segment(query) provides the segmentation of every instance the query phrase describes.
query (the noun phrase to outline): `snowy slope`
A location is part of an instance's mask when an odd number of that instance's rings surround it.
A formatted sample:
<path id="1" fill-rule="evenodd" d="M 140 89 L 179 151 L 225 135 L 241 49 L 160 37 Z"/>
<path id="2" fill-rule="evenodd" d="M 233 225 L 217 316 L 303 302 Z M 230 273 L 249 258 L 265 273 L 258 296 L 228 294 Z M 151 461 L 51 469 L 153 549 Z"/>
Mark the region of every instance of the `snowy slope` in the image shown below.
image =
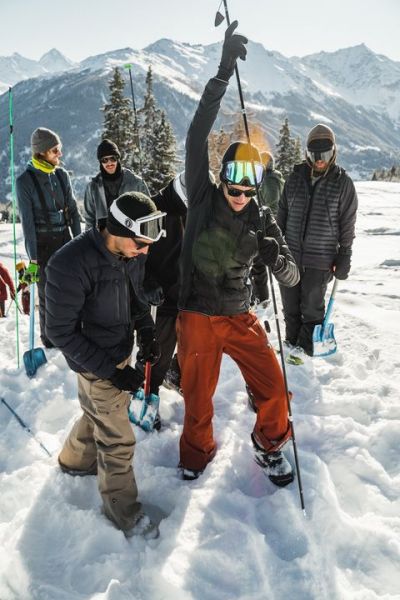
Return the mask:
<path id="1" fill-rule="evenodd" d="M 74 376 L 57 350 L 46 351 L 48 362 L 31 382 L 16 365 L 14 343 L 15 312 L 0 322 L 0 393 L 21 415 L 53 454 L 51 460 L 0 404 L 0 599 L 7 600 L 280 600 L 286 596 L 295 600 L 394 600 L 400 598 L 400 378 L 400 324 L 399 320 L 400 278 L 400 184 L 357 183 L 360 205 L 351 279 L 340 282 L 334 319 L 339 352 L 328 359 L 309 359 L 303 367 L 288 366 L 289 385 L 294 394 L 293 409 L 307 514 L 301 513 L 296 482 L 280 490 L 266 480 L 254 462 L 249 437 L 255 416 L 247 410 L 243 382 L 234 363 L 225 359 L 215 399 L 215 434 L 220 448 L 215 459 L 198 482 L 182 482 L 177 478 L 178 444 L 183 415 L 182 399 L 175 393 L 163 389 L 161 410 L 164 426 L 161 434 L 138 431 L 135 465 L 141 500 L 160 506 L 168 516 L 162 521 L 160 538 L 146 543 L 141 539 L 127 540 L 101 514 L 95 478 L 74 479 L 57 471 L 56 456 L 73 421 L 80 413 Z M 0 260 L 12 265 L 11 227 L 0 224 Z M 20 318 L 21 350 L 28 348 L 28 317 Z M 20 230 L 18 249 L 24 255 Z M 293 463 L 291 447 L 287 453 Z"/>

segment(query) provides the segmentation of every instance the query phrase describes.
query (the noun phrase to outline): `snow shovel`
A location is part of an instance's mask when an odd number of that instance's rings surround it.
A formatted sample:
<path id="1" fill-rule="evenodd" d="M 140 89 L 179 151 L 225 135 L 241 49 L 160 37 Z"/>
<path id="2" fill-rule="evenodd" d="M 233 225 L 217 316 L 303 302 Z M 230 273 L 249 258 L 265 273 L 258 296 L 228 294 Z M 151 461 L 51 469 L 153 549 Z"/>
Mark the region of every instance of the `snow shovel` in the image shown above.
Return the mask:
<path id="1" fill-rule="evenodd" d="M 145 379 L 144 388 L 137 391 L 132 397 L 128 411 L 129 418 L 132 423 L 139 426 L 146 432 L 152 431 L 154 426 L 155 421 L 158 414 L 159 402 L 160 400 L 158 395 L 150 393 L 151 373 L 152 366 L 150 362 L 146 362 L 145 367 Z M 151 306 L 151 313 L 155 323 L 156 318 L 157 306 Z"/>
<path id="2" fill-rule="evenodd" d="M 334 324 L 329 322 L 330 317 L 333 309 L 334 300 L 336 292 L 338 280 L 335 278 L 327 309 L 324 318 L 323 323 L 314 327 L 313 336 L 313 356 L 321 356 L 321 357 L 330 355 L 336 352 L 337 344 L 334 335 Z"/>
<path id="3" fill-rule="evenodd" d="M 30 284 L 30 321 L 29 344 L 29 350 L 24 353 L 23 358 L 24 363 L 27 376 L 30 378 L 34 377 L 38 368 L 47 362 L 47 361 L 43 348 L 34 348 L 34 313 L 35 303 L 34 296 L 35 284 Z"/>

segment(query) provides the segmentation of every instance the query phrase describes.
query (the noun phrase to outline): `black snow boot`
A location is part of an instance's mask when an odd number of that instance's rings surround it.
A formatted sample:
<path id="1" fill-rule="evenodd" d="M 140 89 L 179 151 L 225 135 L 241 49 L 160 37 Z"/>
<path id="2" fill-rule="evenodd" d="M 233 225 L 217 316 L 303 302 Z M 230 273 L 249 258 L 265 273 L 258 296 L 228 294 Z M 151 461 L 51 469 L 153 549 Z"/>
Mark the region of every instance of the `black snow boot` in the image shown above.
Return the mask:
<path id="1" fill-rule="evenodd" d="M 261 467 L 272 483 L 280 487 L 284 487 L 294 480 L 294 475 L 292 467 L 284 455 L 280 450 L 273 452 L 268 452 L 258 444 L 253 433 L 252 432 L 251 437 L 255 452 L 255 460 L 260 467 Z"/>

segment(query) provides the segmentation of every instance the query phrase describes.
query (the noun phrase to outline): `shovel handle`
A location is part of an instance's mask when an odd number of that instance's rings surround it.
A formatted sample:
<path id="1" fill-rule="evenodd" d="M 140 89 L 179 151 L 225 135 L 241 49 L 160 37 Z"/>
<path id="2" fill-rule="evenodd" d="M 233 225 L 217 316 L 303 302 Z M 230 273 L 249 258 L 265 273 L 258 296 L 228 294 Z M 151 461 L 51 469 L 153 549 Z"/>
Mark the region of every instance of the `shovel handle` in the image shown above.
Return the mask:
<path id="1" fill-rule="evenodd" d="M 149 395 L 150 391 L 151 373 L 151 364 L 149 361 L 145 363 L 145 377 L 144 390 L 144 394 L 145 398 Z"/>
<path id="2" fill-rule="evenodd" d="M 327 308 L 323 322 L 322 327 L 322 332 L 324 331 L 326 326 L 328 322 L 333 309 L 333 306 L 336 292 L 338 283 L 338 280 L 335 278 Z"/>

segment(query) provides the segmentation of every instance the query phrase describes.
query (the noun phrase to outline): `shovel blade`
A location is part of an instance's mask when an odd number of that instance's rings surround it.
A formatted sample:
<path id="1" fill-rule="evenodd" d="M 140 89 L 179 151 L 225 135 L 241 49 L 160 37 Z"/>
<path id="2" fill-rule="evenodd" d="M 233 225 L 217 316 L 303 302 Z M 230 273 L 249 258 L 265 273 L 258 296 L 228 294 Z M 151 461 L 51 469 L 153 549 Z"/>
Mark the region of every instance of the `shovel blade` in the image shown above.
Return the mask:
<path id="1" fill-rule="evenodd" d="M 334 323 L 328 323 L 324 328 L 320 325 L 316 325 L 314 329 L 313 336 L 313 356 L 327 356 L 332 354 L 336 352 L 337 346 L 334 334 Z"/>
<path id="2" fill-rule="evenodd" d="M 129 420 L 136 425 L 140 427 L 145 431 L 148 432 L 153 430 L 154 423 L 158 413 L 159 403 L 159 396 L 155 394 L 144 395 L 144 391 L 141 389 L 132 395 L 128 411 Z"/>
<path id="3" fill-rule="evenodd" d="M 43 349 L 41 348 L 32 348 L 34 349 L 24 352 L 23 359 L 27 376 L 30 378 L 34 377 L 36 373 L 38 368 L 47 362 L 47 359 Z"/>

